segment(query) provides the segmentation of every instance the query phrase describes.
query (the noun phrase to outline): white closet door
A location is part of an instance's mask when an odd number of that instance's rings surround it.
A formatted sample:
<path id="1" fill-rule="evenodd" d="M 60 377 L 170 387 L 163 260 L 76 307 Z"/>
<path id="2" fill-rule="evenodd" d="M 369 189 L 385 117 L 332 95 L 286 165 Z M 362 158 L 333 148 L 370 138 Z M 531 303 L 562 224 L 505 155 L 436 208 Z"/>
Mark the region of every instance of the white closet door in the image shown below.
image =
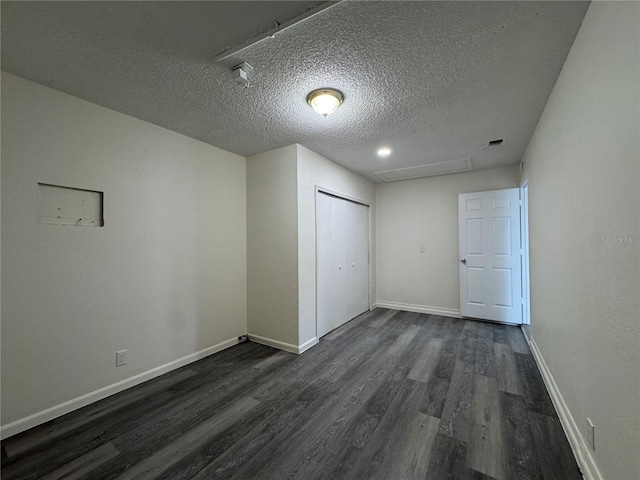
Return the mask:
<path id="1" fill-rule="evenodd" d="M 346 321 L 347 278 L 346 261 L 346 207 L 335 198 L 318 192 L 316 196 L 316 244 L 317 280 L 317 336 L 322 337 Z"/>
<path id="2" fill-rule="evenodd" d="M 369 212 L 366 206 L 318 192 L 316 196 L 316 238 L 317 284 L 317 336 L 321 337 L 355 317 L 369 309 L 369 253 L 368 249 L 369 225 Z"/>
<path id="3" fill-rule="evenodd" d="M 347 285 L 347 253 L 346 249 L 347 237 L 347 233 L 346 226 L 348 221 L 347 214 L 347 202 L 333 197 L 329 197 L 331 202 L 331 258 L 333 266 L 333 274 L 331 278 L 331 319 L 331 330 L 335 329 L 347 321 L 347 300 L 348 296 Z"/>
<path id="4" fill-rule="evenodd" d="M 369 253 L 368 249 L 369 223 L 369 212 L 366 206 L 351 202 L 345 202 L 347 209 L 346 242 L 348 263 L 347 270 L 347 321 L 369 310 Z"/>
<path id="5" fill-rule="evenodd" d="M 317 290 L 316 294 L 317 314 L 317 337 L 323 336 L 332 330 L 332 318 L 336 315 L 332 310 L 334 304 L 332 301 L 332 291 L 335 284 L 333 263 L 332 256 L 332 246 L 331 231 L 332 215 L 331 208 L 332 206 L 331 197 L 318 193 L 316 196 L 316 251 L 317 273 Z"/>

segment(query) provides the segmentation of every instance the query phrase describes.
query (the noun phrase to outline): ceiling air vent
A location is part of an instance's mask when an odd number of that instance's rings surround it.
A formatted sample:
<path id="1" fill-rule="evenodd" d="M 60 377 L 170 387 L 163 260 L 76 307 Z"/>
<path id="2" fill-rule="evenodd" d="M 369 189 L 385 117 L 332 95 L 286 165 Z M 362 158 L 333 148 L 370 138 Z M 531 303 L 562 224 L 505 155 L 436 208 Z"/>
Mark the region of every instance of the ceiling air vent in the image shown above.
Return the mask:
<path id="1" fill-rule="evenodd" d="M 495 139 L 497 140 L 492 140 L 488 142 L 487 146 L 490 147 L 496 147 L 502 145 L 502 144 L 504 141 L 504 139 Z"/>
<path id="2" fill-rule="evenodd" d="M 444 162 L 431 164 L 385 171 L 375 172 L 379 177 L 386 181 L 392 181 L 449 174 L 462 172 L 471 170 L 471 158 L 465 158 Z"/>

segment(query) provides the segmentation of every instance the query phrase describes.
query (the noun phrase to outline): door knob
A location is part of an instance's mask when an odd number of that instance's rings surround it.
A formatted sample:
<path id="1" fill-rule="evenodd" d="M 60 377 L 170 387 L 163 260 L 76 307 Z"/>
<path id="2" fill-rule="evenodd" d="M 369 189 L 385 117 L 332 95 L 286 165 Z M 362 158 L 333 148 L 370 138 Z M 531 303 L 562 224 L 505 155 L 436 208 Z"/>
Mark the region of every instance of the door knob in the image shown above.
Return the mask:
<path id="1" fill-rule="evenodd" d="M 338 265 L 338 269 L 341 270 L 342 266 L 341 268 L 341 265 Z"/>
<path id="2" fill-rule="evenodd" d="M 461 263 L 466 264 L 467 263 L 466 259 L 462 258 L 464 259 L 461 259 Z"/>

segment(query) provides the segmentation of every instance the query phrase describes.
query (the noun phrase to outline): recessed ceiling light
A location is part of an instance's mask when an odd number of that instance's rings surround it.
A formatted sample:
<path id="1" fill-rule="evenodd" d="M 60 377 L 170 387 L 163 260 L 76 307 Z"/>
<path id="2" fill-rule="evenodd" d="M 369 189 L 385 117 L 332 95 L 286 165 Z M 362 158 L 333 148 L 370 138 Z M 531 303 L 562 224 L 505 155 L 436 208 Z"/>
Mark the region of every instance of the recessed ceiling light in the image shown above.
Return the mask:
<path id="1" fill-rule="evenodd" d="M 377 152 L 378 156 L 382 157 L 386 157 L 390 155 L 391 153 L 391 149 L 386 147 L 382 147 L 384 148 L 380 148 Z"/>
<path id="2" fill-rule="evenodd" d="M 343 101 L 343 97 L 342 93 L 334 89 L 326 88 L 312 91 L 307 97 L 307 101 L 314 110 L 325 117 L 330 114 L 336 111 L 337 109 Z"/>

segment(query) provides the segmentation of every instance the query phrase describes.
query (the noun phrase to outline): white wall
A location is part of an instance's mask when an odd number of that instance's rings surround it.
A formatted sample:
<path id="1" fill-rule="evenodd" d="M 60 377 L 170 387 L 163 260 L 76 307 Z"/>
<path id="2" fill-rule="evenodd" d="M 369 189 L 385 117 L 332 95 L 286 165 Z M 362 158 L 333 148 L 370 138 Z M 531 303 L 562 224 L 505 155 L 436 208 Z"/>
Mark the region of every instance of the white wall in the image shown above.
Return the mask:
<path id="1" fill-rule="evenodd" d="M 494 169 L 380 184 L 376 184 L 377 304 L 383 306 L 459 317 L 458 219 L 458 194 L 517 187 L 519 182 L 519 167 L 504 167 Z M 419 253 L 421 246 L 425 246 L 425 253 Z"/>
<path id="2" fill-rule="evenodd" d="M 255 340 L 294 352 L 298 345 L 298 256 L 297 175 L 297 149 L 295 144 L 247 158 L 247 224 L 248 332 Z"/>
<path id="3" fill-rule="evenodd" d="M 293 145 L 253 156 L 247 159 L 247 232 L 248 290 L 248 333 L 253 340 L 290 351 L 299 353 L 317 343 L 316 332 L 315 186 L 319 185 L 372 204 L 374 200 L 374 187 L 371 182 L 300 145 Z"/>
<path id="4" fill-rule="evenodd" d="M 72 400 L 121 381 L 116 390 L 145 379 L 144 372 L 204 350 L 206 354 L 238 342 L 236 337 L 246 331 L 246 222 L 245 159 L 164 129 L 10 75 L 2 74 L 2 426 L 16 422 L 3 436 L 81 405 Z M 38 182 L 104 191 L 104 228 L 39 225 L 36 219 Z M 129 365 L 115 369 L 115 351 L 129 350 Z M 89 395 L 83 402 L 97 399 Z"/>
<path id="5" fill-rule="evenodd" d="M 640 97 L 640 34 L 640 5 L 635 2 L 592 2 L 525 155 L 525 176 L 529 179 L 531 271 L 531 333 L 572 419 L 582 435 L 586 439 L 586 418 L 590 416 L 596 427 L 596 451 L 585 460 L 600 469 L 603 479 L 640 479 L 640 246 L 637 239 L 640 234 Z"/>
<path id="6" fill-rule="evenodd" d="M 370 282 L 375 278 L 375 268 L 373 260 L 375 256 L 375 201 L 374 184 L 360 175 L 356 174 L 310 150 L 298 144 L 297 148 L 298 170 L 298 258 L 299 312 L 299 338 L 301 346 L 314 341 L 316 337 L 316 240 L 315 189 L 317 185 L 370 205 L 370 228 L 371 236 L 370 247 L 371 269 Z"/>

